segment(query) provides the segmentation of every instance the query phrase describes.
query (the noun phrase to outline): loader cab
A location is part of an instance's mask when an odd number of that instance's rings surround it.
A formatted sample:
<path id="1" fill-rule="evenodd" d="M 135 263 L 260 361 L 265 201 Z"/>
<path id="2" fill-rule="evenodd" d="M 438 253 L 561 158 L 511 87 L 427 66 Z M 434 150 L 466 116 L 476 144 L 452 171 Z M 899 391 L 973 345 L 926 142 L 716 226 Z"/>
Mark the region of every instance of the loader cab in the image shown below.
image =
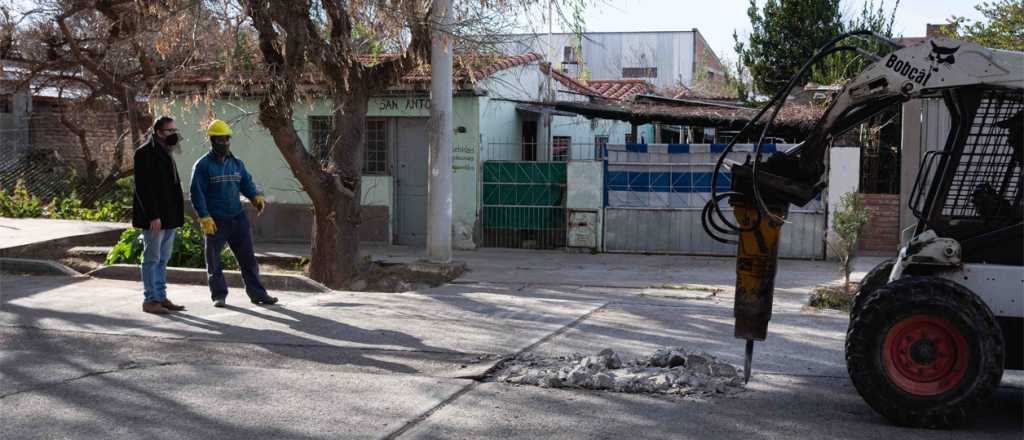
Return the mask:
<path id="1" fill-rule="evenodd" d="M 944 149 L 927 153 L 919 170 L 909 202 L 911 210 L 918 219 L 917 235 L 931 229 L 939 236 L 957 240 L 960 244 L 964 263 L 986 263 L 1021 266 L 1024 262 L 1024 213 L 1022 182 L 1022 132 L 1024 128 L 1024 90 L 981 86 L 943 91 L 942 96 L 951 116 L 951 128 Z"/>

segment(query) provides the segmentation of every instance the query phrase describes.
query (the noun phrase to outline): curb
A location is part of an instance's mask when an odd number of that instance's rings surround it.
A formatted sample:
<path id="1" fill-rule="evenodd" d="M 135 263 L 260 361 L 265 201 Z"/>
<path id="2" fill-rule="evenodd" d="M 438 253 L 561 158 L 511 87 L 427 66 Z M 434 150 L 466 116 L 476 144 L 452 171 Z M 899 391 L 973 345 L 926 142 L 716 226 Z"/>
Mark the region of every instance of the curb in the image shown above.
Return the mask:
<path id="1" fill-rule="evenodd" d="M 80 246 L 87 246 L 99 244 L 116 243 L 122 234 L 130 225 L 121 225 L 116 229 L 82 234 L 48 240 L 0 249 L 0 257 L 8 257 L 19 258 L 23 257 L 50 258 L 56 259 L 64 255 L 67 249 Z"/>
<path id="2" fill-rule="evenodd" d="M 24 273 L 34 275 L 54 275 L 76 277 L 84 277 L 84 275 L 58 262 L 45 260 L 17 258 L 10 258 L 0 257 L 0 269 L 10 272 Z"/>
<path id="3" fill-rule="evenodd" d="M 260 280 L 268 290 L 277 290 L 322 293 L 333 292 L 329 288 L 304 276 L 292 274 L 268 273 L 261 273 Z M 141 281 L 141 275 L 139 265 L 117 264 L 115 265 L 101 267 L 90 272 L 86 275 L 98 278 L 137 281 Z M 207 274 L 205 269 L 172 267 L 167 267 L 167 282 L 176 284 L 207 285 Z M 224 270 L 226 284 L 232 288 L 244 288 L 240 271 Z"/>

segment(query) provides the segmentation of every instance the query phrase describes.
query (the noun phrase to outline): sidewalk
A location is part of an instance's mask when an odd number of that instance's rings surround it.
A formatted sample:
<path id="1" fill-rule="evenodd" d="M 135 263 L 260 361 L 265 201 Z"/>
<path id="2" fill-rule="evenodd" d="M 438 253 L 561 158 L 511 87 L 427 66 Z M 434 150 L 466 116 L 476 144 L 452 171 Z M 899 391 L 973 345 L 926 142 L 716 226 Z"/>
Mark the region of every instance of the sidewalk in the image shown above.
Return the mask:
<path id="1" fill-rule="evenodd" d="M 732 290 L 735 282 L 735 259 L 731 257 L 716 257 L 673 255 L 613 254 L 594 254 L 569 252 L 562 250 L 534 250 L 490 248 L 468 251 L 454 251 L 453 260 L 467 263 L 469 271 L 455 282 L 462 283 L 488 283 L 544 285 L 575 285 L 601 287 L 658 288 L 690 284 Z M 782 292 L 809 293 L 814 286 L 839 280 L 841 276 L 836 262 L 781 259 L 775 286 Z M 425 249 L 402 246 L 362 245 L 361 253 L 375 260 L 396 263 L 408 263 L 427 258 Z M 256 243 L 257 255 L 266 258 L 296 258 L 309 256 L 309 243 L 269 243 Z M 854 260 L 853 280 L 858 280 L 885 258 L 879 257 L 862 257 Z"/>

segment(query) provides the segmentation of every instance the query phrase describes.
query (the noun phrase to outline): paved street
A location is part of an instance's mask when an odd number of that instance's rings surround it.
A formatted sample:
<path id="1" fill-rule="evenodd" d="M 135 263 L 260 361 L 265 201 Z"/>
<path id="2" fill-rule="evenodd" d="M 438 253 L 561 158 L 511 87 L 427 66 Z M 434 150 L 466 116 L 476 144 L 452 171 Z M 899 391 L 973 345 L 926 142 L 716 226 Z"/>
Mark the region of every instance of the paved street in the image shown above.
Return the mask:
<path id="1" fill-rule="evenodd" d="M 490 250 L 466 259 L 471 271 L 452 285 L 402 294 L 341 292 L 326 294 L 276 292 L 283 300 L 278 307 L 253 307 L 239 290 L 231 292 L 228 309 L 213 309 L 204 286 L 172 285 L 169 296 L 190 310 L 165 317 L 142 314 L 137 283 L 86 278 L 4 275 L 0 282 L 0 411 L 4 416 L 0 438 L 532 438 L 881 438 L 1020 439 L 1022 431 L 1024 377 L 1013 372 L 974 426 L 957 432 L 898 429 L 870 410 L 857 395 L 846 376 L 842 350 L 847 318 L 839 313 L 805 310 L 806 293 L 814 284 L 837 278 L 832 263 L 783 261 L 770 339 L 757 345 L 753 377 L 748 390 L 736 396 L 697 399 L 516 386 L 479 378 L 501 356 L 528 350 L 543 354 L 564 354 L 613 348 L 624 356 L 640 356 L 668 344 L 706 351 L 732 364 L 742 364 L 742 344 L 732 338 L 731 293 L 665 287 L 674 283 L 729 286 L 732 259 L 633 255 L 594 255 Z"/>

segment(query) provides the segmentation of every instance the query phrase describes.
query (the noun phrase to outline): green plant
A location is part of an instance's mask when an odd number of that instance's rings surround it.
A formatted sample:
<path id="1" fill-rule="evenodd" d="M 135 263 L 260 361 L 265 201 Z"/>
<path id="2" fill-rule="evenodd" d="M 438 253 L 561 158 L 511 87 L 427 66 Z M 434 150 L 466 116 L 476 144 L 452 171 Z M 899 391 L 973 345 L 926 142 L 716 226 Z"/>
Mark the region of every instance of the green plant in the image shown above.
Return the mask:
<path id="1" fill-rule="evenodd" d="M 36 196 L 30 194 L 27 189 L 23 180 L 19 179 L 16 184 L 13 190 L 9 193 L 4 189 L 0 187 L 0 217 L 27 218 L 42 217 L 44 212 L 44 206 Z"/>
<path id="2" fill-rule="evenodd" d="M 177 229 L 170 260 L 167 266 L 176 267 L 205 268 L 205 260 L 204 235 L 196 226 L 193 218 L 187 217 L 184 225 Z M 104 263 L 108 265 L 117 264 L 141 264 L 144 249 L 141 229 L 129 228 L 121 236 L 118 242 L 108 255 Z M 224 269 L 233 270 L 239 268 L 237 260 L 229 248 L 225 247 L 221 254 L 221 264 Z"/>
<path id="3" fill-rule="evenodd" d="M 843 288 L 849 293 L 850 285 L 851 262 L 855 256 L 861 232 L 870 219 L 870 215 L 865 208 L 863 198 L 859 193 L 851 192 L 842 195 L 838 209 L 832 215 L 832 235 L 827 242 L 839 261 L 841 272 L 844 278 Z"/>
<path id="4" fill-rule="evenodd" d="M 110 199 L 103 200 L 96 202 L 93 208 L 84 208 L 82 201 L 74 191 L 63 199 L 54 199 L 47 205 L 45 210 L 50 218 L 59 219 L 117 222 L 126 221 L 130 215 L 131 204 L 126 205 L 119 201 Z"/>
<path id="5" fill-rule="evenodd" d="M 1024 5 L 1018 0 L 999 0 L 990 2 L 986 1 L 976 5 L 975 9 L 984 16 L 984 20 L 975 21 L 965 17 L 955 16 L 949 19 L 950 26 L 946 28 L 946 34 L 951 37 L 973 41 L 983 46 L 1019 51 L 1024 50 Z"/>

